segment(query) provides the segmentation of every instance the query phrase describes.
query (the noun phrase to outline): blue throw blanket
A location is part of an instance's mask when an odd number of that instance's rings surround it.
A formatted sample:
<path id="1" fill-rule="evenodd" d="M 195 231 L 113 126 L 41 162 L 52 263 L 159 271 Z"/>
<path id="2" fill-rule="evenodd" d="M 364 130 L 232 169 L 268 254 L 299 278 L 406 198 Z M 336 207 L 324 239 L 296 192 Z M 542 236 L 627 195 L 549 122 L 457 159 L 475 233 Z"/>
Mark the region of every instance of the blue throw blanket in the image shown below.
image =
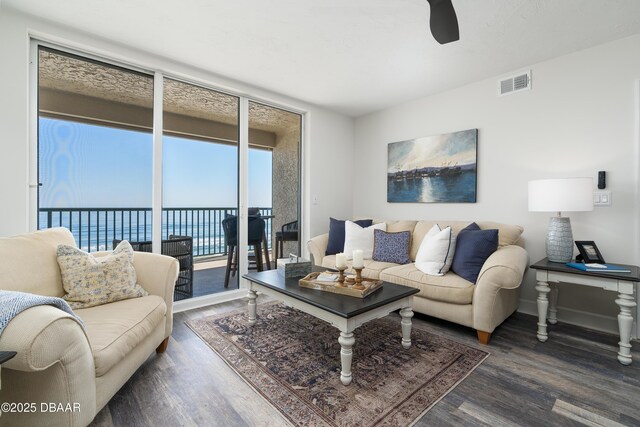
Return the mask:
<path id="1" fill-rule="evenodd" d="M 0 290 L 0 335 L 11 320 L 20 313 L 25 310 L 32 307 L 42 305 L 51 305 L 60 309 L 73 316 L 81 325 L 83 324 L 80 318 L 76 316 L 66 301 L 61 298 L 44 296 L 21 292 Z"/>

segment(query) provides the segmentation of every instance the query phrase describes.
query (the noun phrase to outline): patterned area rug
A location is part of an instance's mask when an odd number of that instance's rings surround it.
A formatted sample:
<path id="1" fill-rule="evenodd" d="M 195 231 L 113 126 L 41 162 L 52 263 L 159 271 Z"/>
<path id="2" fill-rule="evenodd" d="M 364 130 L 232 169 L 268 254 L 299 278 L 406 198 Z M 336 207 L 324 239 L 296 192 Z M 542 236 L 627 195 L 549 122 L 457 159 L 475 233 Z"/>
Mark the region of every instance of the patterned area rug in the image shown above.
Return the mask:
<path id="1" fill-rule="evenodd" d="M 428 332 L 414 326 L 412 330 L 412 346 L 406 351 L 401 345 L 401 329 L 399 316 L 395 315 L 369 322 L 354 331 L 355 342 L 352 368 L 353 382 L 347 387 L 340 382 L 340 346 L 337 340 L 340 331 L 327 323 L 299 311 L 277 303 L 258 304 L 258 322 L 252 327 L 247 324 L 247 309 L 186 322 L 189 327 L 218 354 L 250 385 L 294 425 L 307 426 L 402 426 L 411 425 L 460 382 L 487 357 L 488 353 Z"/>

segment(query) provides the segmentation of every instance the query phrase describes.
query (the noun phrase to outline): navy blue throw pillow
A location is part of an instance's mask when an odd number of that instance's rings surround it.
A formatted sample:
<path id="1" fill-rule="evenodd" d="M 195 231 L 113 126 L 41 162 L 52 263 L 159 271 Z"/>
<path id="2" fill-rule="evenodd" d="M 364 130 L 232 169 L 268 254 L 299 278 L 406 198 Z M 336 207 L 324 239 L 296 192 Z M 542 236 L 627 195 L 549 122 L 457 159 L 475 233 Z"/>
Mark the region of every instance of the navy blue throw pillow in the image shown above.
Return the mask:
<path id="1" fill-rule="evenodd" d="M 489 256 L 498 249 L 498 229 L 493 229 L 481 230 L 479 226 L 474 222 L 459 232 L 457 239 L 455 252 L 451 270 L 461 277 L 473 283 L 477 281 L 478 276 L 483 265 Z"/>
<path id="2" fill-rule="evenodd" d="M 345 220 L 339 220 L 330 217 L 329 233 L 327 249 L 326 250 L 326 255 L 331 255 L 343 252 L 345 240 Z M 365 220 L 358 220 L 354 222 L 362 227 L 367 227 L 371 226 L 373 221 L 370 219 Z"/>

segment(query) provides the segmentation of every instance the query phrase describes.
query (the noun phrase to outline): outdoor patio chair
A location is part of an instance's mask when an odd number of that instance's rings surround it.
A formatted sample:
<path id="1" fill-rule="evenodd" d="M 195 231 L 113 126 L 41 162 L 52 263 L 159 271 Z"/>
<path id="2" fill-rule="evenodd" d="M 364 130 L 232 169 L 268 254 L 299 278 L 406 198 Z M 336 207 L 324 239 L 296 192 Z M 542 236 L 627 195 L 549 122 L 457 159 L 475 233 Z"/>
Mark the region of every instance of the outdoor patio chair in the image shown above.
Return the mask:
<path id="1" fill-rule="evenodd" d="M 225 243 L 227 247 L 227 259 L 224 288 L 228 287 L 229 279 L 230 275 L 234 276 L 238 268 L 238 252 L 237 254 L 238 238 L 237 234 L 238 228 L 237 216 L 229 216 L 222 221 L 222 225 L 225 239 Z M 262 254 L 262 246 L 264 241 L 265 227 L 265 220 L 257 216 L 248 216 L 248 244 L 253 247 L 255 262 L 255 268 L 259 271 L 263 271 Z M 251 264 L 248 268 L 252 268 Z"/>
<path id="2" fill-rule="evenodd" d="M 178 260 L 180 264 L 179 274 L 174 291 L 174 301 L 190 298 L 193 296 L 193 238 L 189 236 L 170 235 L 168 240 L 162 240 L 161 245 L 161 254 L 170 256 Z M 134 251 L 145 252 L 152 252 L 152 245 L 151 241 L 134 242 L 129 241 Z M 114 248 L 123 240 L 114 239 L 112 243 Z"/>
<path id="3" fill-rule="evenodd" d="M 180 269 L 174 292 L 174 301 L 176 301 L 193 297 L 193 237 L 189 236 L 170 235 L 168 240 L 162 240 L 161 254 L 173 257 L 178 260 L 180 264 Z"/>
<path id="4" fill-rule="evenodd" d="M 284 241 L 298 241 L 298 221 L 293 221 L 282 225 L 281 230 L 282 231 L 276 232 L 276 259 L 284 257 L 283 251 L 284 249 Z"/>

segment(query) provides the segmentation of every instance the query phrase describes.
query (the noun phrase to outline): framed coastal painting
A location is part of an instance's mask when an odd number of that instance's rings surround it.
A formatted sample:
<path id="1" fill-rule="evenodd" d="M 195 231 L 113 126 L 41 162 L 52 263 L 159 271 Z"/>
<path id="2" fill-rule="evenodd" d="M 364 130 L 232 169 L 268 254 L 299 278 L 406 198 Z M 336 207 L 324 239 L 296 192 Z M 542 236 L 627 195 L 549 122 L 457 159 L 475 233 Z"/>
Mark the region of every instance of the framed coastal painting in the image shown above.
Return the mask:
<path id="1" fill-rule="evenodd" d="M 388 144 L 387 181 L 387 201 L 393 203 L 475 203 L 477 188 L 477 143 L 478 129 L 471 129 L 451 133 L 408 140 Z"/>

